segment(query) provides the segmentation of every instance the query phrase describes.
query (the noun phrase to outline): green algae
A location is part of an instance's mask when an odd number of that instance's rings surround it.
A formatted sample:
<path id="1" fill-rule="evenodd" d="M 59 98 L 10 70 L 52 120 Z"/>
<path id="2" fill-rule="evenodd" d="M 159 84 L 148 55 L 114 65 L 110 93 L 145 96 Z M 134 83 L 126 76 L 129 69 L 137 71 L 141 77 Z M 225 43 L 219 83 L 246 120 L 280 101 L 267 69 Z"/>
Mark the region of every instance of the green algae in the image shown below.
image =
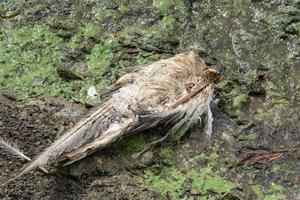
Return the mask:
<path id="1" fill-rule="evenodd" d="M 179 199 L 183 197 L 182 194 L 184 190 L 188 187 L 193 190 L 197 190 L 202 196 L 206 196 L 208 192 L 213 192 L 220 196 L 225 193 L 229 192 L 237 186 L 231 182 L 227 181 L 220 176 L 209 167 L 203 168 L 199 172 L 193 169 L 187 172 L 182 172 L 177 169 L 173 167 L 164 167 L 159 174 L 156 174 L 150 170 L 145 170 L 143 176 L 142 182 L 148 187 L 162 194 L 169 194 L 175 199 Z M 192 185 L 186 184 L 189 179 Z"/>
<path id="2" fill-rule="evenodd" d="M 138 135 L 133 137 L 131 137 L 125 138 L 121 141 L 115 144 L 116 149 L 124 154 L 131 154 L 133 153 L 142 151 L 145 147 L 146 145 L 146 141 L 143 135 L 141 134 Z"/>
<path id="3" fill-rule="evenodd" d="M 156 51 L 164 53 L 165 52 L 167 53 L 172 52 L 177 48 L 180 42 L 180 38 L 174 31 L 163 29 L 159 26 L 143 27 L 145 26 L 129 26 L 131 27 L 126 27 L 120 34 L 121 36 L 125 38 L 125 43 L 128 44 L 133 45 L 147 51 Z"/>
<path id="4" fill-rule="evenodd" d="M 1 82 L 1 86 L 6 90 L 15 93 L 20 93 L 24 96 L 28 96 L 30 92 L 38 95 L 42 93 L 49 93 L 54 96 L 58 93 L 57 83 L 58 79 L 55 75 L 55 65 L 60 62 L 61 56 L 60 48 L 63 40 L 50 32 L 46 25 L 37 25 L 33 27 L 29 27 L 9 29 L 2 34 L 3 42 L 1 46 L 2 61 L 2 66 L 0 70 Z M 44 87 L 42 83 L 43 81 L 52 82 L 52 85 L 48 87 Z"/>
<path id="5" fill-rule="evenodd" d="M 278 126 L 283 126 L 284 124 L 288 124 L 293 119 L 288 119 L 284 117 L 288 113 L 291 111 L 289 106 L 284 104 L 278 104 L 271 107 L 271 108 L 267 110 L 261 110 L 260 108 L 254 116 L 254 119 L 258 122 L 270 121 L 271 122 L 275 125 Z"/>
<path id="6" fill-rule="evenodd" d="M 273 183 L 271 183 L 271 187 L 270 190 L 271 188 L 270 194 L 269 194 L 265 196 L 265 200 L 282 200 L 286 199 L 286 196 L 282 193 L 284 193 L 284 187 L 280 185 Z"/>
<path id="7" fill-rule="evenodd" d="M 190 171 L 187 175 L 189 177 L 193 180 L 192 187 L 197 190 L 201 191 L 201 193 L 206 193 L 209 191 L 213 191 L 220 194 L 225 193 L 227 193 L 231 191 L 231 189 L 235 188 L 236 186 L 234 183 L 227 181 L 223 178 L 213 171 L 211 167 L 207 167 L 202 169 L 200 170 L 202 171 L 198 172 L 194 170 Z"/>
<path id="8" fill-rule="evenodd" d="M 57 67 L 63 64 L 61 61 L 63 57 L 61 50 L 64 41 L 46 25 L 36 25 L 31 27 L 12 28 L 5 31 L 1 35 L 0 50 L 1 56 L 0 61 L 3 65 L 0 69 L 0 83 L 2 90 L 11 93 L 18 94 L 20 98 L 25 99 L 29 97 L 39 96 L 43 95 L 58 96 L 73 100 L 73 101 L 82 102 L 90 101 L 87 96 L 86 92 L 90 86 L 95 85 L 99 93 L 103 92 L 112 81 L 105 77 L 104 78 L 103 73 L 107 72 L 110 66 L 110 59 L 113 53 L 118 47 L 116 41 L 111 38 L 109 38 L 102 43 L 96 45 L 92 48 L 91 53 L 86 55 L 85 61 L 87 65 L 86 73 L 89 77 L 83 81 L 66 81 L 59 77 L 56 71 Z M 83 46 L 81 38 L 76 35 L 70 40 L 70 50 Z M 99 33 L 95 31 L 88 32 L 95 26 L 90 24 L 83 31 L 83 37 L 92 37 Z M 113 69 L 113 76 L 122 73 L 120 68 Z M 98 96 L 93 102 L 99 100 Z"/>
<path id="9" fill-rule="evenodd" d="M 284 194 L 284 190 L 283 186 L 273 183 L 271 183 L 269 187 L 267 187 L 260 185 L 255 185 L 251 186 L 252 191 L 254 192 L 257 197 L 257 199 L 262 200 L 282 200 L 286 199 L 286 196 Z"/>
<path id="10" fill-rule="evenodd" d="M 166 165 L 172 165 L 172 160 L 174 152 L 170 147 L 166 147 L 159 149 L 158 154 L 158 155 L 162 163 Z"/>
<path id="11" fill-rule="evenodd" d="M 163 11 L 166 11 L 174 2 L 174 0 L 153 0 L 153 6 Z"/>
<path id="12" fill-rule="evenodd" d="M 233 103 L 232 104 L 233 108 L 238 109 L 242 109 L 244 105 L 248 102 L 248 98 L 249 98 L 247 94 L 241 94 L 239 95 L 233 99 Z"/>
<path id="13" fill-rule="evenodd" d="M 86 39 L 87 38 L 91 38 L 96 37 L 100 35 L 102 31 L 99 25 L 96 24 L 91 22 L 89 22 L 85 23 L 82 27 L 82 31 Z"/>
<path id="14" fill-rule="evenodd" d="M 74 26 L 73 31 L 76 31 L 76 34 L 74 34 L 68 43 L 68 46 L 72 53 L 79 51 L 85 48 L 89 48 L 88 43 L 90 38 L 98 38 L 100 37 L 102 32 L 101 27 L 94 23 L 90 22 L 86 22 L 78 28 L 79 27 L 75 27 Z M 68 24 L 67 21 L 66 24 Z"/>

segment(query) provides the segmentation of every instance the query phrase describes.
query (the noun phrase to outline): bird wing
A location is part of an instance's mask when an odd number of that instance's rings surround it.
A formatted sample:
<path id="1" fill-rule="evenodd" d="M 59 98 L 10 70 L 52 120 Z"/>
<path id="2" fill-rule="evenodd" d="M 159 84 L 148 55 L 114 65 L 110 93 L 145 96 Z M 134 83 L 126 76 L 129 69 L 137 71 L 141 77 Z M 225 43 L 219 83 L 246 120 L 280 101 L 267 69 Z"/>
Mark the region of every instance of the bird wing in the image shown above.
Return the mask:
<path id="1" fill-rule="evenodd" d="M 129 126 L 135 123 L 134 117 L 130 116 L 121 116 L 114 108 L 112 100 L 109 100 L 102 105 L 96 109 L 89 112 L 88 116 L 78 122 L 74 127 L 69 130 L 55 142 L 47 148 L 39 155 L 16 176 L 16 178 L 21 176 L 26 173 L 36 168 L 36 167 L 45 165 L 49 160 L 57 160 L 69 157 L 66 155 L 71 155 L 71 153 L 77 152 L 81 152 L 79 156 L 70 156 L 70 160 L 74 157 L 74 161 L 79 159 L 93 152 L 96 147 L 100 147 L 108 144 L 112 142 L 122 133 L 126 132 L 129 128 Z M 112 137 L 106 137 L 110 135 L 110 133 Z M 98 142 L 102 140 L 102 143 Z M 97 145 L 94 143 L 97 141 Z M 76 160 L 75 157 L 79 157 Z M 81 153 L 84 151 L 86 153 Z"/>

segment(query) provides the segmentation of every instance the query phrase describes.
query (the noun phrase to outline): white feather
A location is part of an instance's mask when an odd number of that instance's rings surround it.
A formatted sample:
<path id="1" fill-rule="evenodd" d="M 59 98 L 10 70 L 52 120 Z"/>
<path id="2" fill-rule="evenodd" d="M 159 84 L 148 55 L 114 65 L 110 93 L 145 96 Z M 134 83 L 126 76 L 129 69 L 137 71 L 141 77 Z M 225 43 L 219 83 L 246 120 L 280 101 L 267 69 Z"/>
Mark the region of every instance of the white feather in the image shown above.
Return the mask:
<path id="1" fill-rule="evenodd" d="M 28 156 L 27 156 L 19 149 L 15 143 L 13 143 L 6 141 L 2 138 L 0 136 L 0 148 L 4 150 L 5 152 L 18 158 L 22 160 L 32 161 L 31 160 Z M 42 167 L 39 167 L 43 172 L 48 173 L 48 171 Z"/>
<path id="2" fill-rule="evenodd" d="M 16 144 L 6 141 L 2 138 L 0 136 L 0 148 L 4 150 L 7 153 L 11 155 L 15 156 L 15 157 L 20 159 L 23 160 L 31 161 L 31 159 L 24 154 L 17 146 Z"/>

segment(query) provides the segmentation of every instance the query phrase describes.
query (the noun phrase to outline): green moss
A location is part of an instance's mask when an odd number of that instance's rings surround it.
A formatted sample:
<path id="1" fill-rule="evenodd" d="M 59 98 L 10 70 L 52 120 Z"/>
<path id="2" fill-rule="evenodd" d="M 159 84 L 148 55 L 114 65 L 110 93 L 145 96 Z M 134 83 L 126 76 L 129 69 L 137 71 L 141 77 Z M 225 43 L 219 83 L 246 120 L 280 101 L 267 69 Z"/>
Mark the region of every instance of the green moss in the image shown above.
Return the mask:
<path id="1" fill-rule="evenodd" d="M 291 122 L 292 119 L 291 119 L 286 116 L 289 116 L 289 113 L 292 113 L 294 108 L 289 107 L 289 105 L 283 104 L 274 104 L 272 107 L 267 110 L 261 110 L 260 108 L 254 116 L 254 119 L 259 122 L 263 122 L 268 121 L 272 123 L 277 126 L 282 126 Z"/>
<path id="2" fill-rule="evenodd" d="M 209 191 L 213 191 L 220 194 L 230 192 L 230 190 L 234 188 L 235 184 L 232 183 L 227 181 L 213 171 L 211 167 L 202 168 L 200 172 L 193 170 L 188 173 L 187 176 L 191 177 L 193 181 L 192 186 L 195 189 L 201 191 L 201 193 L 206 193 Z"/>
<path id="3" fill-rule="evenodd" d="M 267 81 L 266 89 L 268 98 L 274 98 L 281 97 L 283 93 L 282 90 L 283 89 L 282 86 L 279 85 L 269 81 L 268 83 Z"/>
<path id="4" fill-rule="evenodd" d="M 181 141 L 179 140 L 183 137 L 186 132 L 186 125 L 184 125 L 178 129 L 171 137 L 170 140 L 173 141 Z"/>
<path id="5" fill-rule="evenodd" d="M 254 133 L 250 134 L 249 133 L 246 137 L 247 140 L 252 140 L 252 141 L 257 139 L 258 137 L 258 135 Z"/>
<path id="6" fill-rule="evenodd" d="M 119 8 L 118 6 L 118 10 L 119 10 L 121 14 L 125 14 L 126 13 L 130 10 L 128 6 L 124 3 L 120 3 Z"/>
<path id="7" fill-rule="evenodd" d="M 161 151 L 159 153 L 160 157 L 170 159 L 172 155 L 172 150 L 170 148 L 166 147 L 159 150 Z"/>
<path id="8" fill-rule="evenodd" d="M 119 151 L 126 154 L 131 153 L 142 151 L 145 147 L 146 144 L 144 136 L 141 134 L 138 135 L 133 137 L 125 138 L 116 144 L 114 145 L 118 151 Z"/>
<path id="9" fill-rule="evenodd" d="M 171 16 L 165 16 L 160 23 L 161 23 L 161 26 L 165 29 L 174 29 L 176 25 L 176 21 L 177 22 L 175 18 Z"/>
<path id="10" fill-rule="evenodd" d="M 225 194 L 231 192 L 229 191 L 237 186 L 232 182 L 225 180 L 222 176 L 218 175 L 227 171 L 223 168 L 215 169 L 212 166 L 218 165 L 219 159 L 219 155 L 214 151 L 208 154 L 210 155 L 202 154 L 196 157 L 192 163 L 188 160 L 188 168 L 183 171 L 179 170 L 179 168 L 175 167 L 175 162 L 174 158 L 170 161 L 173 165 L 169 165 L 170 167 L 165 166 L 159 170 L 158 174 L 150 169 L 146 169 L 144 172 L 144 176 L 140 180 L 145 186 L 158 192 L 166 196 L 166 193 L 170 194 L 172 198 L 177 199 L 183 198 L 186 199 L 192 197 L 188 195 L 183 197 L 182 195 L 183 191 L 190 190 L 196 191 L 200 193 L 202 198 L 207 198 L 212 191 L 217 198 L 218 198 Z M 200 158 L 204 163 L 206 159 L 209 164 L 205 167 L 203 167 L 198 171 L 193 168 L 194 163 L 198 163 Z M 165 157 L 173 157 L 174 155 L 171 149 L 167 148 L 161 150 L 160 155 L 163 155 Z"/>
<path id="11" fill-rule="evenodd" d="M 71 19 L 65 20 L 50 19 L 48 22 L 48 24 L 51 28 L 52 27 L 56 29 L 63 30 L 78 30 L 79 26 L 79 25 L 76 21 Z"/>
<path id="12" fill-rule="evenodd" d="M 259 136 L 255 133 L 247 133 L 249 134 L 244 134 L 240 136 L 239 135 L 239 139 L 243 139 L 249 141 L 250 142 L 251 141 L 255 141 L 258 137 Z"/>
<path id="13" fill-rule="evenodd" d="M 162 49 L 164 49 L 164 51 L 168 51 L 172 52 L 174 48 L 175 48 L 179 45 L 180 41 L 180 36 L 173 31 L 164 29 L 160 26 L 145 27 L 143 26 L 132 26 L 124 29 L 120 34 L 121 36 L 125 38 L 125 43 L 129 45 L 133 45 L 139 47 L 148 51 L 154 51 Z"/>
<path id="14" fill-rule="evenodd" d="M 191 147 L 190 143 L 186 143 L 182 145 L 181 146 L 182 149 L 187 149 Z"/>
<path id="15" fill-rule="evenodd" d="M 251 187 L 252 191 L 256 194 L 257 198 L 258 199 L 262 200 L 264 196 L 262 192 L 262 186 L 258 185 L 254 185 L 252 186 Z"/>
<path id="16" fill-rule="evenodd" d="M 61 50 L 64 41 L 46 25 L 36 25 L 31 27 L 14 28 L 6 30 L 1 34 L 0 51 L 1 55 L 0 60 L 1 64 L 0 73 L 0 82 L 1 90 L 16 94 L 19 97 L 23 99 L 27 97 L 31 97 L 43 95 L 58 96 L 80 102 L 92 101 L 87 98 L 87 91 L 90 86 L 95 85 L 99 93 L 103 92 L 111 82 L 111 77 L 107 78 L 103 74 L 109 70 L 110 64 L 110 60 L 113 54 L 113 51 L 118 50 L 119 47 L 113 38 L 109 38 L 102 43 L 93 47 L 90 55 L 82 54 L 86 58 L 87 68 L 85 71 L 88 77 L 85 81 L 71 81 L 67 82 L 59 76 L 56 70 L 61 64 L 62 55 Z M 92 31 L 85 36 L 85 31 L 81 35 L 77 34 L 70 40 L 69 47 L 72 49 L 83 48 L 82 38 L 90 36 L 94 36 L 97 33 Z M 112 71 L 112 77 L 116 74 L 120 73 L 121 69 L 117 68 Z M 93 29 L 91 25 L 87 25 L 87 30 Z M 99 96 L 98 99 L 94 99 L 93 102 L 99 100 Z"/>
<path id="17" fill-rule="evenodd" d="M 282 200 L 286 199 L 286 196 L 284 194 L 284 188 L 280 185 L 273 183 L 271 183 L 270 187 L 264 187 L 260 185 L 257 185 L 251 186 L 252 191 L 256 194 L 257 198 L 257 199 L 264 200 Z"/>
<path id="18" fill-rule="evenodd" d="M 78 28 L 76 28 L 76 33 L 77 34 L 73 35 L 68 44 L 68 47 L 72 53 L 82 50 L 84 48 L 89 48 L 88 45 L 88 40 L 91 38 L 98 38 L 100 37 L 102 32 L 100 26 L 96 25 L 95 23 L 87 22 Z"/>
<path id="19" fill-rule="evenodd" d="M 83 48 L 84 46 L 83 40 L 84 38 L 82 34 L 80 33 L 78 33 L 73 36 L 68 44 L 68 46 L 71 52 L 75 52 L 75 51 Z"/>
<path id="20" fill-rule="evenodd" d="M 173 153 L 172 149 L 170 147 L 167 147 L 159 149 L 159 153 L 158 154 L 160 158 L 162 163 L 169 165 L 173 164 L 172 163 L 173 158 L 172 160 Z"/>
<path id="21" fill-rule="evenodd" d="M 174 0 L 153 0 L 153 6 L 159 9 L 160 10 L 164 11 L 168 9 L 174 2 Z"/>
<path id="22" fill-rule="evenodd" d="M 87 64 L 89 69 L 92 74 L 96 73 L 96 75 L 102 76 L 108 70 L 110 65 L 110 61 L 112 54 L 112 50 L 117 48 L 117 46 L 118 46 L 116 41 L 114 38 L 110 38 L 107 40 L 102 44 L 98 44 L 94 46 L 92 50 L 90 55 L 87 56 Z"/>
<path id="23" fill-rule="evenodd" d="M 244 105 L 248 102 L 249 96 L 246 94 L 241 94 L 239 95 L 233 99 L 233 100 L 232 104 L 233 108 L 238 109 L 242 109 Z"/>
<path id="24" fill-rule="evenodd" d="M 232 183 L 227 181 L 220 176 L 215 172 L 213 171 L 211 167 L 207 167 L 202 169 L 198 172 L 194 170 L 192 170 L 186 173 L 181 172 L 177 169 L 173 167 L 167 168 L 169 167 L 164 167 L 160 174 L 156 174 L 149 170 L 145 170 L 144 175 L 142 181 L 145 185 L 158 192 L 164 194 L 169 193 L 174 199 L 178 199 L 179 196 L 187 185 L 185 185 L 187 180 L 191 180 L 192 182 L 191 189 L 199 191 L 202 195 L 212 191 L 221 197 L 224 193 L 228 192 L 236 186 Z"/>
<path id="25" fill-rule="evenodd" d="M 161 58 L 165 58 L 165 55 L 163 54 L 159 54 L 151 52 L 145 52 L 141 53 L 135 57 L 132 61 L 133 62 L 137 64 L 135 65 L 144 66 L 153 62 L 160 60 Z"/>
<path id="26" fill-rule="evenodd" d="M 94 23 L 88 22 L 84 24 L 82 28 L 82 31 L 85 37 L 86 38 L 90 38 L 95 37 L 100 35 L 101 31 L 101 30 L 100 26 Z"/>
<path id="27" fill-rule="evenodd" d="M 2 65 L 0 69 L 0 84 L 4 90 L 21 95 L 26 96 L 30 93 L 38 94 L 47 93 L 55 96 L 58 92 L 58 78 L 55 73 L 56 67 L 55 69 L 56 64 L 60 62 L 61 56 L 60 47 L 61 49 L 62 39 L 58 37 L 53 33 L 50 32 L 47 26 L 41 25 L 37 25 L 32 27 L 15 28 L 6 30 L 2 36 L 3 41 L 1 44 L 1 61 Z M 50 84 L 45 87 L 44 82 L 50 82 Z"/>
<path id="28" fill-rule="evenodd" d="M 267 194 L 264 199 L 265 200 L 282 200 L 286 199 L 285 195 L 282 193 L 284 193 L 284 189 L 283 186 L 273 183 L 272 182 L 270 190 L 270 194 Z"/>
<path id="29" fill-rule="evenodd" d="M 210 165 L 214 165 L 217 164 L 219 156 L 216 152 L 215 148 L 213 147 L 214 150 L 210 153 L 208 154 L 201 153 L 203 154 L 199 155 L 199 159 L 208 161 L 209 164 L 210 162 Z"/>
<path id="30" fill-rule="evenodd" d="M 154 173 L 150 170 L 145 170 L 142 181 L 145 185 L 158 192 L 165 195 L 169 193 L 173 198 L 178 199 L 180 191 L 182 188 L 185 179 L 184 175 L 175 168 L 171 167 L 172 168 L 165 168 L 162 170 L 162 174 L 158 174 L 158 175 Z"/>

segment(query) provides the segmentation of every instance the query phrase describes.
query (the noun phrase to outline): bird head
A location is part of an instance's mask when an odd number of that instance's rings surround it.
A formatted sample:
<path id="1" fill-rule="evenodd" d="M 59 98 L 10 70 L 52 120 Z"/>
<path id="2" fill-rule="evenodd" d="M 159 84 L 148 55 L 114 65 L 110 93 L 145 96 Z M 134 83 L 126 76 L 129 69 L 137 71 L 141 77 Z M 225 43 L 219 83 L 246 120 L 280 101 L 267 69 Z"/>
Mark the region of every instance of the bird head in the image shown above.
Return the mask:
<path id="1" fill-rule="evenodd" d="M 215 83 L 219 81 L 220 80 L 220 76 L 219 72 L 218 72 L 214 69 L 206 69 L 203 74 L 204 79 L 209 82 L 213 82 Z"/>

